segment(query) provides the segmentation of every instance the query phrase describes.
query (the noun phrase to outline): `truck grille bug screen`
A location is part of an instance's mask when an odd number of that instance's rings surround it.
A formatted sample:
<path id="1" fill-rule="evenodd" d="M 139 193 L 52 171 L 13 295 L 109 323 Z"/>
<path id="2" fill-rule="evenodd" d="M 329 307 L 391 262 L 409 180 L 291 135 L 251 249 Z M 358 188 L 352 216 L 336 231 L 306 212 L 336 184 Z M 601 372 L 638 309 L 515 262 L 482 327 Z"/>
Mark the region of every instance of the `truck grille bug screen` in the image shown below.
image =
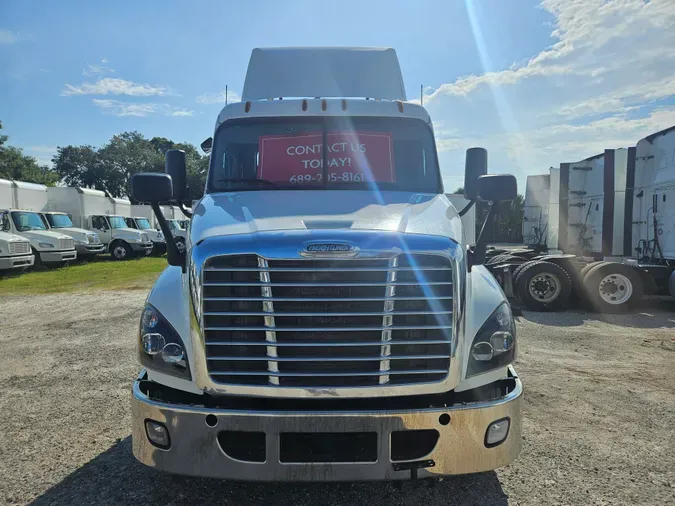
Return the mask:
<path id="1" fill-rule="evenodd" d="M 452 328 L 452 271 L 449 258 L 428 254 L 401 254 L 392 258 L 364 259 L 313 259 L 267 260 L 256 255 L 234 255 L 211 258 L 204 265 L 202 294 L 204 329 L 208 370 L 213 381 L 225 384 L 291 387 L 361 387 L 412 384 L 442 381 L 447 376 L 450 363 Z"/>

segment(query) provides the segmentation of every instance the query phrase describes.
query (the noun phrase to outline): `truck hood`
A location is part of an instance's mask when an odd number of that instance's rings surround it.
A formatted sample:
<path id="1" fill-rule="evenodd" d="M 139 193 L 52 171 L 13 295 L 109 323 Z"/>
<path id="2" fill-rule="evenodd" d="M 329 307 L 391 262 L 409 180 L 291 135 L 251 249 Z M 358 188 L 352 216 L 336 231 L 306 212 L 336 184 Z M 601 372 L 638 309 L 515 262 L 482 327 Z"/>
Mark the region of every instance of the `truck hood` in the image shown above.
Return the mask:
<path id="1" fill-rule="evenodd" d="M 122 238 L 122 239 L 139 241 L 141 238 L 141 234 L 146 235 L 149 239 L 149 235 L 142 231 L 136 229 L 126 228 L 120 228 L 118 229 L 113 229 L 112 234 L 113 238 Z"/>
<path id="2" fill-rule="evenodd" d="M 10 242 L 25 242 L 28 240 L 27 239 L 21 236 L 8 232 L 1 232 L 0 230 L 0 244 L 6 244 Z"/>
<path id="3" fill-rule="evenodd" d="M 59 239 L 71 239 L 71 237 L 62 233 L 51 231 L 44 231 L 30 230 L 32 231 L 21 232 L 22 236 L 28 239 L 32 242 L 45 242 L 57 245 Z"/>
<path id="4" fill-rule="evenodd" d="M 97 235 L 96 233 L 83 229 L 72 227 L 64 227 L 62 228 L 52 229 L 53 232 L 61 233 L 79 241 L 87 242 L 87 235 Z"/>
<path id="5" fill-rule="evenodd" d="M 191 229 L 191 240 L 193 244 L 208 237 L 269 231 L 323 229 L 391 231 L 413 234 L 440 235 L 462 243 L 462 230 L 461 221 L 455 208 L 444 195 L 406 192 L 383 192 L 340 190 L 311 190 L 289 191 L 274 190 L 208 194 L 194 207 Z"/>
<path id="6" fill-rule="evenodd" d="M 143 233 L 147 234 L 151 241 L 156 242 L 165 242 L 165 239 L 162 233 L 159 231 L 151 229 L 146 229 L 148 230 L 138 230 Z"/>

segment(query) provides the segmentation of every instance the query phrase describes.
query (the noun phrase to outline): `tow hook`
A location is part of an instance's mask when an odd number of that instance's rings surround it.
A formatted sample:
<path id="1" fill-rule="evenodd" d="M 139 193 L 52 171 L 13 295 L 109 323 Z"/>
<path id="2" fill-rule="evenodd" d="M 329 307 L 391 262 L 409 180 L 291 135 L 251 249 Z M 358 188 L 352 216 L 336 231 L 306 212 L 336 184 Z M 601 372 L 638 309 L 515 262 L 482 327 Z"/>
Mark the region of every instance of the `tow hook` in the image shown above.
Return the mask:
<path id="1" fill-rule="evenodd" d="M 421 460 L 419 461 L 410 462 L 394 463 L 393 466 L 394 471 L 403 471 L 410 470 L 410 479 L 415 481 L 418 477 L 418 469 L 428 468 L 436 466 L 434 460 Z"/>

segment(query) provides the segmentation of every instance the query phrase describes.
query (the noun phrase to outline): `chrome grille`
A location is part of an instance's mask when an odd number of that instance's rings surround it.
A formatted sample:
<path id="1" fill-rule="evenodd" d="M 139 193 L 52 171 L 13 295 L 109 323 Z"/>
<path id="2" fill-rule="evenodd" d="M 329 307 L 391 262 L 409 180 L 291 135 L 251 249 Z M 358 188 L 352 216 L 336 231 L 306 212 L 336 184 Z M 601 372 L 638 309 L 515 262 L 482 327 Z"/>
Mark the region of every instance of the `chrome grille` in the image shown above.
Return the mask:
<path id="1" fill-rule="evenodd" d="M 73 249 L 74 247 L 74 242 L 72 238 L 67 238 L 69 239 L 60 239 L 58 240 L 58 244 L 59 250 L 66 250 Z"/>
<path id="2" fill-rule="evenodd" d="M 9 243 L 9 254 L 12 255 L 27 254 L 31 252 L 31 246 L 29 242 L 25 241 L 14 241 Z"/>
<path id="3" fill-rule="evenodd" d="M 452 329 L 452 272 L 449 258 L 444 256 L 427 254 L 402 255 L 386 259 L 314 259 L 268 260 L 255 255 L 234 255 L 211 258 L 204 264 L 202 294 L 203 320 L 208 371 L 213 382 L 229 384 L 298 387 L 339 387 L 399 385 L 442 381 L 449 372 Z"/>

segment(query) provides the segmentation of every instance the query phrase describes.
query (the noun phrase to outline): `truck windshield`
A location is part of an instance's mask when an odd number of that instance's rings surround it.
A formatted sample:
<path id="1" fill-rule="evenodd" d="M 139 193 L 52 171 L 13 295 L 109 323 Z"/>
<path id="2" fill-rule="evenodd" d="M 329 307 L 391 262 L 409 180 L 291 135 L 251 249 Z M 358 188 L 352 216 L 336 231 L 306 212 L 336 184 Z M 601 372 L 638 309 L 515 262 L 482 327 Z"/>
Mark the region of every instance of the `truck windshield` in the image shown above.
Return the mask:
<path id="1" fill-rule="evenodd" d="M 43 221 L 42 217 L 38 213 L 30 212 L 12 212 L 11 215 L 16 228 L 18 231 L 23 232 L 33 230 L 47 230 L 47 227 Z"/>
<path id="2" fill-rule="evenodd" d="M 207 188 L 209 192 L 228 191 L 289 189 L 297 190 L 346 189 L 411 191 L 430 193 L 442 193 L 442 187 L 433 136 L 430 128 L 422 120 L 401 118 L 349 117 L 321 117 L 313 119 L 281 118 L 241 120 L 224 123 L 215 135 Z"/>
<path id="3" fill-rule="evenodd" d="M 139 229 L 143 230 L 147 230 L 152 229 L 152 228 L 149 222 L 146 218 L 136 218 L 135 220 L 137 225 Z"/>
<path id="4" fill-rule="evenodd" d="M 183 230 L 183 228 L 178 220 L 168 220 L 169 222 L 169 224 L 172 230 L 176 231 L 181 230 Z"/>
<path id="5" fill-rule="evenodd" d="M 49 224 L 52 228 L 63 228 L 72 227 L 73 223 L 68 215 L 54 214 L 45 214 Z"/>
<path id="6" fill-rule="evenodd" d="M 108 216 L 108 218 L 111 228 L 113 229 L 128 228 L 124 218 L 120 216 Z"/>

